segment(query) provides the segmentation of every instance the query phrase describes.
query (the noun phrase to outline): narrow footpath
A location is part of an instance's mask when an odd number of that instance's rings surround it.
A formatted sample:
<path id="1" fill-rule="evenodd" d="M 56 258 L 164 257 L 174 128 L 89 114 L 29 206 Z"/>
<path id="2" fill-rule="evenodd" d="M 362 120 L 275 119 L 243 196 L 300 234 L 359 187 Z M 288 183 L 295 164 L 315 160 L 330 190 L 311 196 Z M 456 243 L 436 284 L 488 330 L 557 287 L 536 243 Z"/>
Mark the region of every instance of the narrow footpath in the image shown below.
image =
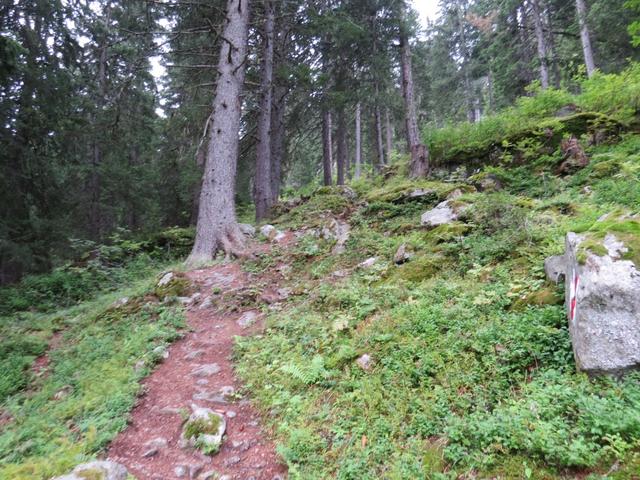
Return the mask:
<path id="1" fill-rule="evenodd" d="M 255 286 L 256 282 L 266 280 L 244 273 L 236 261 L 207 268 L 191 271 L 187 275 L 200 295 L 198 302 L 189 306 L 186 315 L 190 332 L 168 349 L 166 358 L 143 383 L 144 393 L 131 414 L 130 425 L 112 443 L 108 452 L 109 458 L 124 465 L 140 480 L 198 479 L 203 480 L 276 480 L 286 479 L 286 469 L 279 461 L 274 446 L 261 427 L 259 416 L 248 400 L 241 395 L 241 385 L 234 373 L 231 358 L 235 336 L 255 334 L 263 328 L 262 312 L 242 306 L 236 293 Z M 181 444 L 180 440 L 183 422 L 193 406 L 209 408 L 225 416 L 227 428 L 222 447 L 216 455 L 208 456 Z M 275 291 L 278 279 L 275 272 L 269 274 L 268 290 Z"/>

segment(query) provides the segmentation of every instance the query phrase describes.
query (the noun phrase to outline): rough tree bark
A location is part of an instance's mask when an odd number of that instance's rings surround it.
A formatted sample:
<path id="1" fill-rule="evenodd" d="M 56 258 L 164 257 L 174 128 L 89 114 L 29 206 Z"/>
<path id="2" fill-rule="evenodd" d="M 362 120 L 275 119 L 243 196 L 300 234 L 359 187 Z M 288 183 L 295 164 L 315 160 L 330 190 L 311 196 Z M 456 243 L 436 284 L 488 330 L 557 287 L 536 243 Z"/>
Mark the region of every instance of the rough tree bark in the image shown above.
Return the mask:
<path id="1" fill-rule="evenodd" d="M 361 175 L 361 167 L 362 163 L 361 152 L 362 145 L 361 130 L 361 105 L 359 101 L 356 106 L 355 119 L 355 157 L 354 161 L 355 165 L 354 178 L 356 180 L 360 179 Z"/>
<path id="2" fill-rule="evenodd" d="M 549 76 L 548 53 L 548 49 L 546 39 L 544 34 L 543 19 L 541 10 L 539 0 L 531 0 L 531 5 L 533 13 L 534 25 L 537 42 L 537 50 L 540 63 L 540 75 L 541 85 L 543 89 L 547 89 L 549 86 Z"/>
<path id="3" fill-rule="evenodd" d="M 337 140 L 337 160 L 336 158 L 337 166 L 337 185 L 344 185 L 345 181 L 345 167 L 347 162 L 346 158 L 347 150 L 346 128 L 345 121 L 344 109 L 340 108 L 338 112 L 337 121 L 336 142 Z"/>
<path id="4" fill-rule="evenodd" d="M 247 51 L 247 39 L 250 4 L 249 0 L 228 0 L 227 5 L 226 21 L 223 32 L 218 67 L 219 76 L 216 85 L 216 93 L 211 118 L 209 143 L 203 176 L 195 243 L 191 253 L 186 262 L 190 267 L 212 260 L 216 252 L 221 248 L 227 254 L 243 255 L 244 240 L 237 224 L 234 201 L 241 114 L 241 97 L 245 73 L 244 63 Z"/>
<path id="5" fill-rule="evenodd" d="M 326 107 L 323 112 L 322 132 L 323 148 L 323 180 L 325 186 L 330 186 L 332 183 L 332 166 L 333 162 L 332 153 L 332 122 L 331 113 Z"/>
<path id="6" fill-rule="evenodd" d="M 271 131 L 273 84 L 274 27 L 275 13 L 273 0 L 264 0 L 265 19 L 264 23 L 261 74 L 261 95 L 257 128 L 258 141 L 256 149 L 256 168 L 254 182 L 254 200 L 256 211 L 256 221 L 259 222 L 268 216 L 272 205 L 271 180 Z"/>
<path id="7" fill-rule="evenodd" d="M 588 13 L 585 0 L 576 0 L 576 7 L 580 28 L 580 34 L 587 73 L 588 77 L 592 76 L 596 69 L 592 47 L 591 45 L 590 34 L 587 21 Z"/>
<path id="8" fill-rule="evenodd" d="M 386 145 L 386 163 L 391 165 L 391 154 L 393 146 L 393 128 L 390 117 L 390 112 L 388 106 L 385 110 L 385 123 Z"/>
<path id="9" fill-rule="evenodd" d="M 410 176 L 415 178 L 424 176 L 428 173 L 429 167 L 429 156 L 427 147 L 421 142 L 417 122 L 417 118 L 414 94 L 414 86 L 413 81 L 411 51 L 404 21 L 401 20 L 400 30 L 401 66 L 403 96 L 405 107 L 405 118 L 407 134 L 408 146 L 411 157 L 410 168 Z"/>

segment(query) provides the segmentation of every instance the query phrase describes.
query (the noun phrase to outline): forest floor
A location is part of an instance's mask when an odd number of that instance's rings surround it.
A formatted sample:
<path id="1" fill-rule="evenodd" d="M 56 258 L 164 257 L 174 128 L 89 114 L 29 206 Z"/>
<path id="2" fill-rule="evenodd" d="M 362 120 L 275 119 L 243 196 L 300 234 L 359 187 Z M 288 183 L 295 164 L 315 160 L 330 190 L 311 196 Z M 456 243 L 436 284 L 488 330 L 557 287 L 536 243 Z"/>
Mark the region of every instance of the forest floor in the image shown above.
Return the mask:
<path id="1" fill-rule="evenodd" d="M 186 275 L 200 295 L 201 301 L 190 306 L 185 315 L 190 332 L 167 349 L 168 357 L 143 383 L 143 394 L 132 412 L 128 428 L 118 435 L 108 450 L 108 457 L 127 466 L 130 473 L 141 479 L 194 478 L 246 480 L 269 480 L 283 478 L 286 472 L 276 453 L 274 445 L 262 429 L 258 414 L 247 399 L 243 398 L 241 385 L 233 371 L 232 354 L 235 337 L 258 334 L 263 328 L 263 316 L 261 312 L 242 303 L 257 282 L 270 286 L 261 295 L 274 295 L 279 278 L 276 269 L 257 278 L 243 271 L 237 262 L 228 262 L 207 268 L 190 271 Z M 226 417 L 226 433 L 220 451 L 213 456 L 205 455 L 198 450 L 181 448 L 180 439 L 185 417 L 190 413 L 192 405 L 210 408 Z"/>

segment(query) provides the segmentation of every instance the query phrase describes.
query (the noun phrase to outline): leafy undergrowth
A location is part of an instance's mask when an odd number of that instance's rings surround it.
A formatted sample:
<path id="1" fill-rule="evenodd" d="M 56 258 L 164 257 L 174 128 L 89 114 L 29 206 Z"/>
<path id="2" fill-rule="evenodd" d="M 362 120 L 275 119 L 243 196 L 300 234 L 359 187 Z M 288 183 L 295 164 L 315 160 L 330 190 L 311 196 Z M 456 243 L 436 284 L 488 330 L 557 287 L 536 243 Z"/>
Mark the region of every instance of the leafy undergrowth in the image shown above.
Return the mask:
<path id="1" fill-rule="evenodd" d="M 607 74 L 599 73 L 581 82 L 581 93 L 577 95 L 564 90 L 532 88 L 530 96 L 520 98 L 513 107 L 474 123 L 463 122 L 438 129 L 426 124 L 423 137 L 430 150 L 432 164 L 440 166 L 462 164 L 467 167 L 476 167 L 487 159 L 479 158 L 483 154 L 491 156 L 504 152 L 514 152 L 517 160 L 522 150 L 535 149 L 540 154 L 551 144 L 555 149 L 563 136 L 573 134 L 580 135 L 588 131 L 593 135 L 614 134 L 620 128 L 638 130 L 638 107 L 640 103 L 640 64 L 633 63 L 620 74 Z"/>
<path id="2" fill-rule="evenodd" d="M 350 200 L 342 189 L 324 189 L 276 221 L 281 229 L 325 225 L 333 215 L 349 215 L 352 232 L 344 254 L 331 254 L 332 243 L 307 233 L 293 249 L 278 250 L 246 266 L 259 271 L 285 260 L 294 268 L 287 274 L 294 294 L 280 311 L 271 312 L 264 336 L 240 339 L 236 353 L 240 374 L 271 422 L 292 479 L 418 479 L 495 478 L 514 479 L 599 478 L 634 479 L 640 469 L 640 374 L 634 373 L 619 381 L 608 378 L 590 379 L 575 370 L 563 303 L 563 288 L 545 281 L 543 258 L 563 251 L 565 232 L 590 230 L 601 215 L 614 211 L 637 212 L 640 202 L 640 136 L 628 135 L 619 144 L 589 147 L 590 165 L 571 176 L 559 177 L 549 172 L 563 159 L 558 151 L 518 167 L 504 165 L 485 169 L 503 183 L 503 191 L 479 193 L 452 176 L 449 183 L 420 182 L 412 184 L 398 178 L 376 179 L 371 186 L 355 185 L 359 198 Z M 467 205 L 458 222 L 431 230 L 420 228 L 420 215 L 446 197 L 456 187 L 465 187 L 456 202 Z M 403 243 L 413 257 L 401 266 L 393 263 L 394 252 Z M 367 371 L 355 362 L 365 353 L 372 359 Z M 418 188 L 433 191 L 415 198 L 405 194 Z M 357 266 L 368 257 L 378 258 L 370 267 Z"/>
<path id="3" fill-rule="evenodd" d="M 59 272 L 32 278 L 4 292 L 4 298 L 19 299 L 21 292 L 28 298 L 42 299 L 28 311 L 16 311 L 14 302 L 6 310 L 13 311 L 11 315 L 0 317 L 0 479 L 47 479 L 70 470 L 75 465 L 92 458 L 103 449 L 114 436 L 126 426 L 126 419 L 140 391 L 139 382 L 161 357 L 163 346 L 178 338 L 185 326 L 181 307 L 161 301 L 151 293 L 159 272 L 168 266 L 167 261 L 153 260 L 147 255 L 140 255 L 125 264 L 116 266 L 117 272 L 102 272 L 112 279 L 119 278 L 125 286 L 118 287 L 109 282 L 101 292 L 97 286 L 74 293 L 77 284 Z M 93 299 L 68 307 L 72 299 L 82 299 L 86 294 Z M 35 358 L 46 359 L 39 370 L 32 367 Z M 93 275 L 76 266 L 80 278 Z M 61 284 L 67 287 L 56 291 L 46 286 Z"/>

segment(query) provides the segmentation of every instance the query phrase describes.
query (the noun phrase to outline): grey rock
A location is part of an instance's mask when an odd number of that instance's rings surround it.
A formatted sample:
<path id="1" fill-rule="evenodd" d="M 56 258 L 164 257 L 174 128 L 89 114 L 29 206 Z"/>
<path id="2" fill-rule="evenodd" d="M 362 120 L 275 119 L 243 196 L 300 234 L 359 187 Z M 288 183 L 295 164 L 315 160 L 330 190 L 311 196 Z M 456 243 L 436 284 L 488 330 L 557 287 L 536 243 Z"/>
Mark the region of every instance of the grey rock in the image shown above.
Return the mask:
<path id="1" fill-rule="evenodd" d="M 411 254 L 407 251 L 407 247 L 405 243 L 404 243 L 400 245 L 400 246 L 397 250 L 394 256 L 394 262 L 397 266 L 398 265 L 405 263 L 411 258 Z"/>
<path id="2" fill-rule="evenodd" d="M 232 476 L 230 475 L 223 475 L 217 480 L 233 480 Z"/>
<path id="3" fill-rule="evenodd" d="M 234 465 L 235 465 L 241 462 L 241 460 L 240 456 L 235 455 L 230 457 L 224 461 L 224 465 L 228 467 Z"/>
<path id="4" fill-rule="evenodd" d="M 377 263 L 378 259 L 377 257 L 371 257 L 358 264 L 358 267 L 362 269 L 368 269 L 372 267 Z"/>
<path id="5" fill-rule="evenodd" d="M 332 250 L 332 254 L 337 254 L 344 253 L 345 249 L 345 245 L 350 236 L 351 228 L 349 224 L 340 220 L 333 218 L 328 226 L 323 227 L 320 234 L 322 238 L 329 240 L 335 240 L 336 243 Z"/>
<path id="6" fill-rule="evenodd" d="M 88 474 L 92 474 L 94 476 L 101 473 L 103 480 L 126 480 L 128 476 L 128 472 L 125 466 L 118 463 L 110 461 L 93 461 L 76 466 L 70 474 L 57 477 L 51 480 L 85 480 Z"/>
<path id="7" fill-rule="evenodd" d="M 503 187 L 501 182 L 498 177 L 494 174 L 489 173 L 481 176 L 481 178 L 474 183 L 475 187 L 481 192 L 488 191 L 500 191 Z"/>
<path id="8" fill-rule="evenodd" d="M 372 357 L 368 354 L 364 354 L 356 360 L 356 364 L 365 371 L 370 371 L 373 365 L 373 361 Z"/>
<path id="9" fill-rule="evenodd" d="M 158 356 L 164 359 L 168 359 L 169 357 L 169 352 L 166 346 L 162 345 L 159 346 L 153 349 L 153 353 Z"/>
<path id="10" fill-rule="evenodd" d="M 447 195 L 446 199 L 449 200 L 453 200 L 458 198 L 462 196 L 464 192 L 459 188 L 456 188 L 456 189 L 452 191 Z"/>
<path id="11" fill-rule="evenodd" d="M 565 255 L 555 255 L 547 258 L 544 262 L 544 268 L 547 279 L 555 283 L 558 283 L 564 279 L 567 266 L 566 265 L 566 259 Z"/>
<path id="12" fill-rule="evenodd" d="M 213 303 L 213 301 L 211 297 L 206 297 L 199 306 L 198 308 L 201 310 L 203 310 L 207 309 L 211 307 Z"/>
<path id="13" fill-rule="evenodd" d="M 161 437 L 157 437 L 151 440 L 150 440 L 143 445 L 148 448 L 152 448 L 163 449 L 168 447 L 168 442 L 165 438 Z"/>
<path id="14" fill-rule="evenodd" d="M 583 260 L 586 253 L 586 261 L 581 264 L 578 260 L 579 247 L 586 237 L 569 232 L 566 238 L 566 248 L 567 266 L 565 286 L 565 303 L 569 320 L 569 327 L 577 368 L 592 375 L 605 373 L 617 375 L 627 370 L 640 367 L 640 271 L 632 261 L 621 259 L 625 246 L 613 235 L 608 233 L 603 243 L 608 252 L 605 256 L 599 256 L 589 251 L 580 252 Z"/>
<path id="15" fill-rule="evenodd" d="M 248 311 L 243 313 L 236 323 L 241 327 L 243 328 L 247 328 L 251 326 L 255 323 L 258 316 L 258 313 L 254 311 Z"/>
<path id="16" fill-rule="evenodd" d="M 157 285 L 161 287 L 166 285 L 170 283 L 173 279 L 175 276 L 173 272 L 165 272 L 161 277 L 157 284 Z"/>
<path id="17" fill-rule="evenodd" d="M 180 439 L 190 447 L 205 446 L 213 450 L 217 450 L 221 446 L 226 429 L 226 421 L 223 415 L 208 408 L 199 407 L 195 405 L 192 405 L 192 413 L 183 428 L 183 431 Z M 218 430 L 214 434 L 206 433 L 202 433 L 196 436 L 189 438 L 185 438 L 185 430 L 190 422 L 203 419 L 209 421 L 213 415 L 219 419 L 218 426 Z"/>
<path id="18" fill-rule="evenodd" d="M 440 225 L 452 223 L 458 219 L 458 214 L 450 204 L 449 199 L 439 204 L 433 209 L 424 213 L 421 217 L 421 225 L 428 227 L 436 227 Z"/>
<path id="19" fill-rule="evenodd" d="M 206 377 L 214 375 L 222 371 L 218 364 L 214 363 L 212 364 L 205 364 L 200 366 L 191 372 L 192 375 L 198 377 Z"/>
<path id="20" fill-rule="evenodd" d="M 159 449 L 155 448 L 151 448 L 147 450 L 142 454 L 143 459 L 144 458 L 148 458 L 156 455 L 159 453 Z"/>
<path id="21" fill-rule="evenodd" d="M 218 477 L 218 473 L 215 471 L 211 470 L 211 471 L 204 472 L 201 478 L 203 479 L 201 480 L 218 480 L 222 478 L 223 477 Z"/>
<path id="22" fill-rule="evenodd" d="M 224 404 L 228 403 L 224 396 L 217 392 L 201 392 L 195 394 L 192 396 L 193 400 L 198 401 L 204 401 L 212 403 L 219 403 Z"/>
<path id="23" fill-rule="evenodd" d="M 186 476 L 188 473 L 188 467 L 185 465 L 179 465 L 174 468 L 174 473 L 177 477 L 181 478 Z"/>
<path id="24" fill-rule="evenodd" d="M 228 418 L 232 419 L 236 417 L 238 413 L 232 410 L 229 410 L 225 413 Z"/>
<path id="25" fill-rule="evenodd" d="M 256 234 L 256 228 L 253 226 L 249 224 L 245 224 L 241 223 L 242 224 L 238 224 L 238 226 L 241 232 L 246 236 L 250 237 L 254 237 Z"/>
<path id="26" fill-rule="evenodd" d="M 191 360 L 195 359 L 200 356 L 204 355 L 205 352 L 202 350 L 195 350 L 188 352 L 184 357 L 185 360 Z"/>
<path id="27" fill-rule="evenodd" d="M 260 228 L 260 234 L 268 240 L 272 242 L 276 241 L 277 242 L 281 241 L 284 237 L 283 232 L 279 231 L 272 225 L 265 225 Z"/>

